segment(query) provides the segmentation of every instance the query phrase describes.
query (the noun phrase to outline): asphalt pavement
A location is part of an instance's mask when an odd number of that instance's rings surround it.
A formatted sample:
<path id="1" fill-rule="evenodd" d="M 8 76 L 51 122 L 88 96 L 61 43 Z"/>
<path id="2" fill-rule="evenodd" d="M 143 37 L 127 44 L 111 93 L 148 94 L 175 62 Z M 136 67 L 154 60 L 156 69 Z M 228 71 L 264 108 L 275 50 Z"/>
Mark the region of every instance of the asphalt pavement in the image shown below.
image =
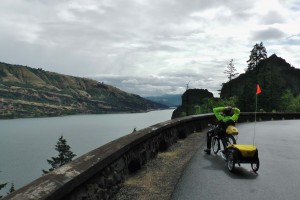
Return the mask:
<path id="1" fill-rule="evenodd" d="M 274 121 L 238 124 L 239 134 L 237 141 L 238 144 L 253 144 L 257 147 L 260 161 L 260 167 L 256 175 L 252 170 L 250 164 L 246 164 L 236 165 L 235 172 L 229 172 L 225 162 L 220 155 L 207 155 L 203 152 L 204 146 L 197 151 L 185 169 L 176 187 L 171 199 L 174 200 L 211 200 L 215 199 L 230 200 L 251 200 L 255 199 L 259 200 L 263 199 L 270 200 L 300 200 L 300 120 L 283 120 L 281 121 Z"/>

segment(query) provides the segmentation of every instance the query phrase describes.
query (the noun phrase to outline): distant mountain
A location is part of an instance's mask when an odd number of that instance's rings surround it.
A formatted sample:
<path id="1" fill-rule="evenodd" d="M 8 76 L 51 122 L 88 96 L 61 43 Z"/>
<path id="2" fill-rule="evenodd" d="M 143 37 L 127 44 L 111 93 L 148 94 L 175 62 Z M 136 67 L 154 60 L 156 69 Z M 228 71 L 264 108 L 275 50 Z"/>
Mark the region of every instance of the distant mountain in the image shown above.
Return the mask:
<path id="1" fill-rule="evenodd" d="M 154 102 L 155 102 L 165 105 L 169 107 L 176 107 L 180 105 L 181 105 L 181 94 L 177 94 L 179 95 L 169 95 L 155 96 L 145 97 L 145 98 Z"/>
<path id="2" fill-rule="evenodd" d="M 45 116 L 55 116 L 71 114 L 94 113 L 96 114 L 101 113 L 139 112 L 144 112 L 149 110 L 166 108 L 168 107 L 151 101 L 134 94 L 130 94 L 110 85 L 90 79 L 71 76 L 45 71 L 42 69 L 38 69 L 17 65 L 13 65 L 4 63 L 0 63 L 0 118 L 34 117 Z"/>

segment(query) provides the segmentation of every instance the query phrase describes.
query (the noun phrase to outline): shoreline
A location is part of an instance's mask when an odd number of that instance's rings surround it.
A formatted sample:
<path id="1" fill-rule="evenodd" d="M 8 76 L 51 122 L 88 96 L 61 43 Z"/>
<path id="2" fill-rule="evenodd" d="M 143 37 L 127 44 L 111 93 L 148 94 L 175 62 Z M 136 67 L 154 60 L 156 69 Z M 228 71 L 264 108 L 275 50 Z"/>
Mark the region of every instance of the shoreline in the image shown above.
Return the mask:
<path id="1" fill-rule="evenodd" d="M 94 113 L 81 113 L 69 114 L 55 115 L 31 116 L 23 117 L 25 116 L 19 117 L 10 118 L 12 117 L 1 118 L 3 117 L 0 114 L 0 120 L 6 120 L 23 119 L 36 119 L 45 118 L 62 117 L 72 116 L 89 115 L 101 115 L 118 114 L 132 114 L 143 113 L 147 113 L 155 111 L 170 110 L 174 110 L 174 108 L 167 108 L 163 109 L 154 109 L 137 112 L 122 112 L 124 111 L 117 112 L 112 112 Z"/>

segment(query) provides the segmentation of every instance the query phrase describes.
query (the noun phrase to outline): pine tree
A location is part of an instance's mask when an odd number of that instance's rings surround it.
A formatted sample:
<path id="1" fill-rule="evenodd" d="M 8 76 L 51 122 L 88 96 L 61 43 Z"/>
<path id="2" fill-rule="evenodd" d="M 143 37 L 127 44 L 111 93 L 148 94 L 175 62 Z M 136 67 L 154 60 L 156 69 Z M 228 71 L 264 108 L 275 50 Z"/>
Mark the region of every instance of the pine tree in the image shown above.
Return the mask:
<path id="1" fill-rule="evenodd" d="M 70 150 L 71 148 L 68 144 L 67 146 L 67 141 L 61 136 L 58 140 L 57 144 L 55 146 L 55 150 L 58 151 L 58 156 L 56 157 L 51 157 L 51 159 L 47 159 L 48 165 L 49 163 L 52 167 L 47 171 L 48 170 L 42 170 L 44 174 L 46 174 L 52 171 L 57 168 L 62 166 L 67 163 L 71 161 L 77 155 Z"/>
<path id="2" fill-rule="evenodd" d="M 4 188 L 7 184 L 8 183 L 0 183 L 0 190 Z M 0 196 L 0 200 L 2 198 L 1 194 Z"/>
<path id="3" fill-rule="evenodd" d="M 248 65 L 247 71 L 250 71 L 255 69 L 258 65 L 260 61 L 266 59 L 267 57 L 267 53 L 266 49 L 263 44 L 263 42 L 259 43 L 261 44 L 255 44 L 253 48 L 250 52 L 249 60 L 247 61 Z"/>
<path id="4" fill-rule="evenodd" d="M 12 183 L 10 189 L 9 188 L 9 193 L 7 194 L 9 194 L 15 191 L 14 184 L 15 183 Z"/>
<path id="5" fill-rule="evenodd" d="M 236 73 L 236 68 L 235 68 L 233 63 L 233 59 L 231 59 L 228 65 L 226 70 L 223 72 L 228 75 L 229 83 L 229 97 L 233 96 L 232 95 L 232 90 L 231 81 L 234 77 L 238 75 L 240 73 Z"/>

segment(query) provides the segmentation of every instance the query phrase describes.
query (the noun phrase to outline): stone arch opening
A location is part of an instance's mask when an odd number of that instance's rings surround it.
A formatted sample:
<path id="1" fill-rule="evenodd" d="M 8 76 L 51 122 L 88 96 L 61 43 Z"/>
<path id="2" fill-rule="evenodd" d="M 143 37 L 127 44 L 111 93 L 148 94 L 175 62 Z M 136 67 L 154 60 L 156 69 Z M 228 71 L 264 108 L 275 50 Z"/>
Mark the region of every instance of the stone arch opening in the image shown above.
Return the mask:
<path id="1" fill-rule="evenodd" d="M 159 143 L 159 151 L 166 151 L 168 148 L 168 144 L 165 140 L 161 140 Z"/>
<path id="2" fill-rule="evenodd" d="M 180 130 L 178 133 L 178 138 L 181 139 L 185 139 L 187 136 L 186 132 L 184 130 Z"/>
<path id="3" fill-rule="evenodd" d="M 141 169 L 141 165 L 140 160 L 136 158 L 137 159 L 134 159 L 130 162 L 128 166 L 128 170 L 129 174 L 131 174 L 135 172 L 140 169 Z"/>

